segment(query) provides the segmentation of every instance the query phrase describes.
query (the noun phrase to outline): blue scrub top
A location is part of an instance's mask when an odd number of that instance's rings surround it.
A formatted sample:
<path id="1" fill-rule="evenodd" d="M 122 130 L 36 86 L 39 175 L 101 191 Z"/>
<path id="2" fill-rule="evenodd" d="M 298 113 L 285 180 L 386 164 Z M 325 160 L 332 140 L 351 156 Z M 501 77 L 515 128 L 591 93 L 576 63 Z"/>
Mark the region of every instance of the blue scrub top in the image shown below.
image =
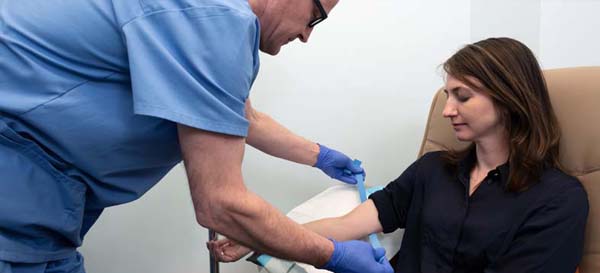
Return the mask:
<path id="1" fill-rule="evenodd" d="M 43 262 L 72 256 L 74 250 L 105 207 L 124 203 L 137 199 L 154 185 L 175 165 L 181 161 L 176 128 L 177 123 L 205 130 L 242 137 L 247 135 L 248 123 L 244 116 L 244 105 L 259 68 L 258 46 L 260 33 L 258 20 L 245 0 L 102 0 L 87 1 L 73 0 L 0 0 L 0 260 L 15 262 Z"/>

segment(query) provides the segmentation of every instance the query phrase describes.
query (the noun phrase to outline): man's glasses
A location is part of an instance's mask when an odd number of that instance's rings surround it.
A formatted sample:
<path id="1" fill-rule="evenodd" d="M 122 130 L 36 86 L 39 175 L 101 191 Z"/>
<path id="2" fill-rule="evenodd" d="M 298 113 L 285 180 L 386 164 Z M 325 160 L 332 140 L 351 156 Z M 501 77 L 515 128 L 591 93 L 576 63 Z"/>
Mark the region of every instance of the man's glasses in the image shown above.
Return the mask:
<path id="1" fill-rule="evenodd" d="M 319 11 L 320 15 L 319 17 L 313 19 L 309 22 L 308 27 L 312 28 L 323 21 L 327 18 L 327 14 L 324 9 L 320 1 L 321 0 L 313 0 L 315 4 Z"/>

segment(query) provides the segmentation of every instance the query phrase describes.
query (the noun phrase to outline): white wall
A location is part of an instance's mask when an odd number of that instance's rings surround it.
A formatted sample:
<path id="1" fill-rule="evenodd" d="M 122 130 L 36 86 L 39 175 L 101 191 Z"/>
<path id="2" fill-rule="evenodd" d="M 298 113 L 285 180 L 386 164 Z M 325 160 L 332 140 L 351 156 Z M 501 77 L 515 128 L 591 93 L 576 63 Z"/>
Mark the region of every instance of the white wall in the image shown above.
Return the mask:
<path id="1" fill-rule="evenodd" d="M 471 40 L 476 41 L 490 37 L 495 37 L 508 36 L 519 40 L 524 43 L 534 52 L 538 52 L 540 43 L 539 39 L 540 27 L 541 0 L 474 0 L 470 2 L 472 6 L 471 19 Z"/>
<path id="2" fill-rule="evenodd" d="M 600 12 L 600 0 L 543 0 L 542 4 L 540 41 L 541 49 L 540 59 L 543 67 L 547 68 L 551 68 L 575 66 L 596 66 L 600 65 L 600 18 L 598 15 Z"/>
<path id="3" fill-rule="evenodd" d="M 431 98 L 436 89 L 443 84 L 438 65 L 464 44 L 490 36 L 512 36 L 525 42 L 537 53 L 544 67 L 583 65 L 600 65 L 600 39 L 597 34 L 600 23 L 594 12 L 600 10 L 600 1 L 566 0 L 462 0 L 456 1 L 434 0 L 381 0 L 373 1 L 343 0 L 327 21 L 316 28 L 308 44 L 295 43 L 286 46 L 278 57 L 263 56 L 261 72 L 251 94 L 254 106 L 271 115 L 292 130 L 306 137 L 342 151 L 363 161 L 368 173 L 368 184 L 384 184 L 397 176 L 415 159 L 422 136 Z M 87 237 L 81 250 L 86 259 L 87 272 L 94 273 L 208 272 L 208 254 L 205 249 L 206 229 L 196 226 L 183 168 L 179 165 L 167 177 L 140 200 L 127 205 L 108 209 Z M 244 174 L 248 187 L 285 212 L 317 193 L 336 183 L 315 169 L 268 157 L 248 146 L 244 163 Z M 222 264 L 221 272 L 257 272 L 249 262 Z"/>

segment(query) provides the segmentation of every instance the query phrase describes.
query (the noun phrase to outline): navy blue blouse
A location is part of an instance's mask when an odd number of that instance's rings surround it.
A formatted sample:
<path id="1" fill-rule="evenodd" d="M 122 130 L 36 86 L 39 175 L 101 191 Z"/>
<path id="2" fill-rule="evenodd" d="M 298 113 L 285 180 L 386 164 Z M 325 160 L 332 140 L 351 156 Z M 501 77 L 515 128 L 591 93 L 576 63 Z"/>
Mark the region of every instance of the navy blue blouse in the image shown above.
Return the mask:
<path id="1" fill-rule="evenodd" d="M 433 152 L 425 155 L 415 162 L 398 178 L 370 197 L 375 203 L 384 232 L 388 233 L 400 228 L 406 228 L 394 272 L 410 273 L 477 272 L 495 273 L 534 272 L 574 272 L 582 256 L 585 226 L 589 208 L 586 192 L 577 179 L 553 168 L 544 171 L 539 182 L 524 192 L 516 193 L 506 191 L 508 171 L 508 163 L 491 171 L 473 194 L 469 197 L 469 174 L 475 162 L 474 153 L 464 159 L 453 172 L 441 157 L 443 152 Z"/>

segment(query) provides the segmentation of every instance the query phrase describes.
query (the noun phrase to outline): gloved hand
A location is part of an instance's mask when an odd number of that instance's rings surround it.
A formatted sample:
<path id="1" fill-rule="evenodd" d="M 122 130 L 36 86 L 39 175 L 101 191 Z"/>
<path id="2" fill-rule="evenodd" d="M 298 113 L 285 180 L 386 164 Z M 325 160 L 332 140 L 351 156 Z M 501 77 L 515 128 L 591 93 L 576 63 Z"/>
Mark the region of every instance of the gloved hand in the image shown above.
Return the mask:
<path id="1" fill-rule="evenodd" d="M 319 144 L 320 150 L 316 164 L 313 166 L 322 170 L 326 174 L 330 177 L 341 181 L 346 183 L 353 184 L 357 182 L 353 175 L 359 173 L 364 173 L 364 169 L 361 167 L 354 164 L 352 159 L 342 153 L 332 149 L 330 149 L 323 145 Z"/>
<path id="2" fill-rule="evenodd" d="M 330 259 L 322 268 L 337 273 L 393 273 L 394 271 L 389 262 L 385 257 L 385 250 L 382 248 L 373 249 L 368 243 L 361 241 L 353 240 L 355 241 L 338 242 L 334 240 L 330 240 L 334 243 L 334 251 Z"/>

